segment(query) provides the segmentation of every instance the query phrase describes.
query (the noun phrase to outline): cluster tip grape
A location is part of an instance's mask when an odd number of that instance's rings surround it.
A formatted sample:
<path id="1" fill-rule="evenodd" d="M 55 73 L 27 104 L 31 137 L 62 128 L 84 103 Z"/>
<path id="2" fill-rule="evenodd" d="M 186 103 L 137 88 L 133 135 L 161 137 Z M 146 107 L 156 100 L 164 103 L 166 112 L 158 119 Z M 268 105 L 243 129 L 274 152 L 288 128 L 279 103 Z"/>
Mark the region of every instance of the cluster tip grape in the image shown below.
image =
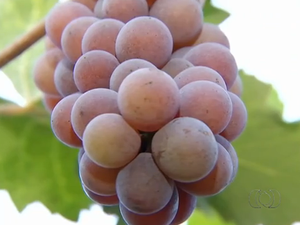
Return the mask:
<path id="1" fill-rule="evenodd" d="M 99 204 L 110 206 L 118 205 L 122 216 L 128 225 L 179 225 L 188 219 L 196 207 L 197 198 L 213 196 L 220 193 L 234 181 L 238 170 L 238 158 L 235 150 L 231 143 L 241 135 L 245 128 L 247 120 L 247 110 L 241 98 L 243 87 L 235 59 L 230 50 L 230 45 L 226 36 L 217 25 L 205 22 L 203 12 L 203 1 L 191 0 L 74 0 L 56 4 L 48 13 L 45 24 L 46 31 L 45 44 L 46 50 L 37 61 L 32 74 L 36 85 L 43 94 L 44 107 L 51 113 L 51 127 L 56 138 L 65 145 L 79 150 L 78 157 L 79 175 L 83 190 L 88 197 Z"/>

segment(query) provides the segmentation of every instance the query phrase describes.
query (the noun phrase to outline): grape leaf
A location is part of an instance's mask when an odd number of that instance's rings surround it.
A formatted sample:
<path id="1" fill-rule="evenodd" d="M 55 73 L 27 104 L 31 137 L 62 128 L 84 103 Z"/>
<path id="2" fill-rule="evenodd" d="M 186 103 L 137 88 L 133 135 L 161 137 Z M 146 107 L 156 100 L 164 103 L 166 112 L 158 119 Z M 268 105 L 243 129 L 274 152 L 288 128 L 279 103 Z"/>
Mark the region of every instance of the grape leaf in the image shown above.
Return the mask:
<path id="1" fill-rule="evenodd" d="M 300 221 L 299 209 L 300 187 L 300 180 L 298 177 L 300 173 L 300 124 L 286 124 L 282 122 L 281 115 L 270 108 L 271 106 L 267 103 L 270 95 L 273 91 L 272 87 L 257 81 L 253 76 L 243 76 L 244 90 L 243 99 L 248 110 L 249 115 L 247 127 L 241 137 L 236 140 L 233 144 L 236 149 L 239 159 L 239 168 L 236 180 L 223 192 L 215 197 L 209 198 L 209 202 L 227 219 L 232 220 L 238 224 L 251 225 L 261 223 L 265 225 L 275 225 L 290 224 L 296 221 Z M 256 189 L 260 189 L 267 192 L 270 196 L 263 193 L 262 197 L 255 202 Z M 268 189 L 275 189 L 280 193 L 274 192 L 275 200 L 272 208 L 266 208 L 262 204 L 267 206 L 271 204 L 273 200 L 272 194 Z M 272 102 L 274 103 L 274 96 Z"/>
<path id="2" fill-rule="evenodd" d="M 82 191 L 81 185 L 78 177 L 77 158 L 78 150 L 66 147 L 57 140 L 53 134 L 49 125 L 50 120 L 49 116 L 43 117 L 26 115 L 22 116 L 0 116 L 0 140 L 1 144 L 0 153 L 0 189 L 7 189 L 19 210 L 21 210 L 29 203 L 36 201 L 40 201 L 53 212 L 57 212 L 70 219 L 77 220 L 78 214 L 81 209 L 88 207 L 91 203 Z"/>
<path id="3" fill-rule="evenodd" d="M 0 41 L 0 50 L 12 43 L 12 41 L 30 29 L 40 20 L 46 15 L 49 10 L 57 1 L 53 0 L 42 1 L 40 0 L 0 0 L 0 6 L 1 10 L 0 17 L 0 29 L 2 33 Z M 32 69 L 37 57 L 43 53 L 44 47 L 43 40 L 41 40 L 6 66 L 1 69 L 9 76 L 18 92 L 29 102 L 33 101 L 36 99 L 40 98 L 41 94 L 35 86 L 32 77 Z"/>

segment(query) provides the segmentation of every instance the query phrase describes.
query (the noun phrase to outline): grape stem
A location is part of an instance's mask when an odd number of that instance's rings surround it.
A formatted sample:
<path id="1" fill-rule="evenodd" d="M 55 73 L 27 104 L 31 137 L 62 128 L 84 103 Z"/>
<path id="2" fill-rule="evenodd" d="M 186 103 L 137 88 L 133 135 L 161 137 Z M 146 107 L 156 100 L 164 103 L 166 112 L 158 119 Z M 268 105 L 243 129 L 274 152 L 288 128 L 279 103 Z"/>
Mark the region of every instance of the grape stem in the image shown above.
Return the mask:
<path id="1" fill-rule="evenodd" d="M 42 20 L 31 29 L 20 37 L 14 41 L 0 52 L 0 68 L 4 67 L 4 66 L 10 62 L 29 48 L 39 40 L 45 35 L 45 20 Z"/>

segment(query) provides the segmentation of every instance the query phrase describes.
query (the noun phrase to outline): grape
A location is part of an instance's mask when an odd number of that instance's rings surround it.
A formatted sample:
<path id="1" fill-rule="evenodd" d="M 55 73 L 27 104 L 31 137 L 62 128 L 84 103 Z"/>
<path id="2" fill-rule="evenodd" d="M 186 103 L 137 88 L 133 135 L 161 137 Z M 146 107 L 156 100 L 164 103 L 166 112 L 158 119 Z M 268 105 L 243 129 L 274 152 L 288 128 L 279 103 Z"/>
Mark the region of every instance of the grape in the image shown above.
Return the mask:
<path id="1" fill-rule="evenodd" d="M 172 36 L 169 30 L 165 24 L 159 20 L 152 17 L 145 16 L 139 17 L 133 19 L 123 26 L 118 35 L 116 41 L 116 55 L 120 62 L 130 59 L 137 58 L 145 59 L 153 64 L 158 68 L 162 68 L 168 61 L 172 53 L 173 45 Z"/>
<path id="2" fill-rule="evenodd" d="M 218 143 L 218 157 L 217 162 L 214 168 L 213 169 L 207 176 L 200 180 L 195 182 L 189 183 L 178 183 L 177 185 L 185 191 L 186 191 L 191 194 L 199 196 L 211 196 L 215 195 L 219 193 L 225 189 L 229 183 L 232 175 L 233 168 L 231 159 L 229 154 L 226 150 L 222 145 Z"/>
<path id="3" fill-rule="evenodd" d="M 171 59 L 176 58 L 184 58 L 184 57 L 187 53 L 189 51 L 194 47 L 191 46 L 186 46 L 188 47 L 184 47 L 180 48 L 173 52 L 172 56 L 171 54 Z"/>
<path id="4" fill-rule="evenodd" d="M 75 2 L 70 2 L 66 1 L 68 2 L 59 3 L 54 6 L 49 12 L 47 16 L 45 21 L 45 25 L 46 33 L 48 36 L 56 46 L 61 47 L 61 38 L 63 31 L 68 24 L 73 20 L 80 17 L 85 16 L 93 16 L 93 13 L 85 6 L 79 3 Z"/>
<path id="5" fill-rule="evenodd" d="M 133 72 L 124 79 L 119 89 L 118 96 L 118 105 L 121 113 L 124 118 L 130 125 L 136 129 L 147 132 L 156 131 L 174 118 L 178 112 L 179 106 L 179 90 L 176 84 L 172 78 L 164 72 L 157 69 L 145 68 L 143 69 L 139 69 Z"/>
<path id="6" fill-rule="evenodd" d="M 181 117 L 175 119 L 156 132 L 152 141 L 152 152 L 154 160 L 161 171 L 166 175 L 172 179 L 183 182 L 190 182 L 198 180 L 207 175 L 214 167 L 217 159 L 217 143 L 211 131 L 207 125 L 201 121 L 190 117 Z"/>
<path id="7" fill-rule="evenodd" d="M 82 147 L 82 143 L 80 138 L 76 135 L 72 127 L 71 122 L 71 111 L 74 104 L 76 100 L 80 97 L 81 93 L 74 93 L 64 98 L 59 102 L 58 103 L 53 110 L 51 116 L 51 127 L 53 132 L 57 138 L 59 140 L 66 145 L 70 146 L 71 147 Z"/>
<path id="8" fill-rule="evenodd" d="M 120 115 L 111 113 L 105 113 L 98 116 L 91 120 L 87 126 L 83 134 L 83 145 L 85 150 L 87 154 L 94 162 L 100 166 L 107 168 L 119 168 L 124 166 L 134 159 L 139 152 L 141 144 L 141 139 L 138 133 L 126 123 L 126 121 Z"/>
<path id="9" fill-rule="evenodd" d="M 86 6 L 92 11 L 93 11 L 96 4 L 98 0 L 72 0 L 73 2 L 77 2 L 82 4 Z"/>
<path id="10" fill-rule="evenodd" d="M 224 33 L 221 30 L 218 25 L 213 24 L 209 23 L 204 23 L 203 26 L 201 33 L 198 38 L 194 43 L 193 45 L 197 45 L 202 43 L 211 42 L 218 43 L 228 48 L 230 48 L 229 40 L 228 39 Z"/>
<path id="11" fill-rule="evenodd" d="M 80 178 L 83 185 L 89 190 L 96 194 L 102 195 L 104 196 L 115 195 L 116 193 L 116 179 L 118 174 L 120 170 L 120 168 L 116 169 L 112 169 L 104 168 L 94 163 L 87 155 L 88 154 L 84 154 L 81 159 L 80 161 L 79 168 Z"/>
<path id="12" fill-rule="evenodd" d="M 155 2 L 157 0 L 147 0 L 147 1 L 149 8 L 152 7 L 152 6 Z"/>
<path id="13" fill-rule="evenodd" d="M 44 40 L 45 44 L 45 47 L 46 51 L 53 49 L 53 48 L 57 48 L 57 46 L 52 42 L 50 38 L 46 35 Z"/>
<path id="14" fill-rule="evenodd" d="M 121 203 L 130 211 L 134 213 L 139 214 L 145 215 L 155 213 L 163 209 L 168 203 L 173 195 L 174 185 L 173 181 L 166 178 L 157 167 L 152 157 L 151 153 L 144 152 L 139 154 L 136 158 L 120 171 L 117 177 L 116 186 L 117 194 Z"/>
<path id="15" fill-rule="evenodd" d="M 174 188 L 173 194 L 169 202 L 168 203 L 164 208 L 159 211 L 155 213 L 146 215 L 142 215 L 135 213 L 134 213 L 129 210 L 124 206 L 121 204 L 119 204 L 120 211 L 122 216 L 126 222 L 127 224 L 134 225 L 142 225 L 140 224 L 147 225 L 151 225 L 155 224 L 164 225 L 169 225 L 170 223 L 173 219 L 174 218 L 178 208 L 178 203 L 179 201 L 177 188 Z"/>
<path id="16" fill-rule="evenodd" d="M 119 64 L 118 60 L 111 54 L 107 52 L 100 50 L 94 50 L 84 54 L 80 57 L 75 65 L 74 72 L 74 80 L 77 87 L 81 92 L 85 92 L 92 89 L 97 88 L 109 88 L 109 83 L 111 75 L 114 70 Z"/>
<path id="17" fill-rule="evenodd" d="M 236 95 L 230 92 L 228 92 L 232 102 L 233 108 L 232 112 L 232 116 L 229 123 L 225 129 L 219 134 L 231 142 L 241 135 L 241 134 L 244 130 L 247 122 L 247 110 L 242 100 Z"/>
<path id="18" fill-rule="evenodd" d="M 95 16 L 99 18 L 103 18 L 103 13 L 102 8 L 103 4 L 103 0 L 98 0 L 94 8 L 94 12 Z"/>
<path id="19" fill-rule="evenodd" d="M 54 83 L 57 90 L 60 94 L 61 96 L 65 96 L 64 97 L 74 93 L 78 92 L 78 90 L 75 84 L 73 74 L 74 64 L 73 64 L 68 60 L 65 58 L 64 57 L 58 64 L 55 70 L 54 75 Z"/>
<path id="20" fill-rule="evenodd" d="M 235 94 L 239 97 L 241 97 L 243 90 L 243 85 L 242 80 L 239 74 L 238 74 L 235 81 L 232 86 L 229 90 L 231 92 Z"/>
<path id="21" fill-rule="evenodd" d="M 137 17 L 144 16 L 148 15 L 148 6 L 145 0 L 122 0 L 122 2 L 119 1 L 121 0 L 103 0 L 102 7 L 100 7 L 100 12 L 101 18 L 111 18 L 116 19 L 125 23 L 126 23 L 132 19 Z"/>
<path id="22" fill-rule="evenodd" d="M 82 52 L 85 53 L 92 50 L 103 50 L 115 55 L 115 45 L 117 36 L 119 32 L 124 25 L 124 23 L 120 21 L 113 19 L 102 19 L 95 23 L 90 26 L 86 31 L 83 37 L 82 42 Z"/>
<path id="23" fill-rule="evenodd" d="M 178 74 L 183 71 L 190 67 L 193 67 L 193 64 L 186 60 L 182 58 L 173 58 L 161 69 L 168 74 L 173 78 Z"/>
<path id="24" fill-rule="evenodd" d="M 153 64 L 145 60 L 141 59 L 129 59 L 120 64 L 113 72 L 110 79 L 110 89 L 117 91 L 118 91 L 121 84 L 126 77 L 131 73 L 139 69 L 144 68 L 156 68 Z"/>
<path id="25" fill-rule="evenodd" d="M 86 92 L 79 97 L 75 103 L 72 109 L 71 116 L 71 122 L 74 130 L 77 135 L 82 138 L 85 129 L 87 125 L 92 119 L 101 114 L 106 113 L 115 113 L 119 114 L 119 111 L 117 101 L 117 94 L 115 91 L 103 88 L 97 88 Z"/>
<path id="26" fill-rule="evenodd" d="M 230 89 L 234 82 L 236 78 L 238 71 L 237 65 L 235 60 L 229 49 L 220 44 L 216 43 L 204 43 L 198 45 L 193 48 L 185 55 L 185 59 L 186 59 L 196 66 L 206 66 L 211 68 L 217 71 L 223 78 L 227 86 L 227 89 Z"/>
<path id="27" fill-rule="evenodd" d="M 179 196 L 179 203 L 178 210 L 175 217 L 170 225 L 177 225 L 182 223 L 186 221 L 191 215 L 195 209 L 196 208 L 197 200 L 196 196 L 190 194 L 184 191 L 179 188 L 177 188 Z"/>
<path id="28" fill-rule="evenodd" d="M 57 65 L 64 56 L 62 52 L 62 51 L 57 48 L 54 48 L 54 49 L 46 51 L 43 55 L 40 56 L 35 65 L 33 71 L 33 76 L 36 87 L 44 93 L 48 95 L 60 96 L 60 95 L 55 86 L 54 81 L 54 73 Z"/>
<path id="29" fill-rule="evenodd" d="M 226 90 L 227 90 L 227 88 L 224 80 L 220 74 L 214 70 L 208 67 L 202 66 L 197 66 L 195 67 L 189 68 L 185 70 L 180 73 L 175 77 L 174 76 L 174 80 L 177 84 L 179 88 L 180 89 L 191 82 L 204 80 L 214 82 L 222 87 Z"/>
<path id="30" fill-rule="evenodd" d="M 79 150 L 78 155 L 78 166 L 80 163 L 80 161 L 82 157 L 85 153 L 84 147 L 83 149 L 82 146 Z"/>
<path id="31" fill-rule="evenodd" d="M 51 113 L 52 112 L 54 108 L 57 104 L 62 98 L 61 96 L 53 96 L 45 94 L 43 96 L 43 101 L 44 107 L 45 107 L 47 111 Z"/>
<path id="32" fill-rule="evenodd" d="M 106 206 L 112 206 L 117 205 L 119 204 L 119 200 L 117 195 L 105 196 L 99 195 L 95 193 L 94 193 L 83 186 L 84 187 L 82 187 L 86 195 L 93 201 L 99 204 Z"/>
<path id="33" fill-rule="evenodd" d="M 238 157 L 236 152 L 234 148 L 230 142 L 220 135 L 215 135 L 216 141 L 224 147 L 228 152 L 231 158 L 233 166 L 233 170 L 232 175 L 230 182 L 231 183 L 235 178 L 237 174 L 238 170 Z"/>
<path id="34" fill-rule="evenodd" d="M 76 19 L 75 19 L 68 24 L 65 28 L 62 34 L 61 41 L 61 43 L 62 49 L 64 53 L 71 62 L 75 63 L 82 54 L 81 45 L 83 36 L 87 29 L 94 23 L 98 21 L 98 19 L 94 17 L 81 17 Z"/>
<path id="35" fill-rule="evenodd" d="M 196 81 L 190 83 L 186 85 L 180 89 L 180 116 L 184 116 L 193 117 L 202 121 L 208 126 L 214 134 L 217 134 L 224 130 L 229 123 L 232 115 L 232 104 L 231 99 L 227 91 L 219 85 L 213 82 L 207 81 Z"/>
<path id="36" fill-rule="evenodd" d="M 197 38 L 201 32 L 203 24 L 203 14 L 202 9 L 199 5 L 195 0 L 159 0 L 154 3 L 150 10 L 149 15 L 153 17 L 157 18 L 167 25 L 172 35 L 175 48 L 180 48 L 188 45 L 194 42 Z"/>

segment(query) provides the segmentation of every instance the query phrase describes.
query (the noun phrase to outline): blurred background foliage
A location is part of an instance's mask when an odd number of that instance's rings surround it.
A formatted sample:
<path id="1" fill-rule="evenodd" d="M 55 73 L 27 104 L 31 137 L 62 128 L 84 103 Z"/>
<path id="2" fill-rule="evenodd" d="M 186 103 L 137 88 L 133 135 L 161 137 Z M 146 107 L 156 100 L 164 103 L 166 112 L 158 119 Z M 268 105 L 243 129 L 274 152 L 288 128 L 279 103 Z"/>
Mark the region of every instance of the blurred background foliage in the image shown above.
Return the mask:
<path id="1" fill-rule="evenodd" d="M 267 225 L 288 225 L 295 221 L 300 221 L 300 207 L 298 203 L 300 196 L 300 163 L 300 124 L 284 124 L 281 119 L 282 104 L 278 101 L 276 93 L 271 86 L 261 83 L 252 76 L 247 75 L 240 71 L 244 86 L 243 99 L 248 109 L 249 117 L 247 128 L 241 137 L 233 143 L 238 153 L 240 166 L 236 180 L 223 192 L 217 196 L 205 199 L 199 199 L 198 208 L 189 221 L 189 225 L 256 225 L 260 223 Z M 0 189 L 7 189 L 10 193 L 19 210 L 23 209 L 27 204 L 37 200 L 42 202 L 53 212 L 57 212 L 70 219 L 77 220 L 79 210 L 88 207 L 92 202 L 84 195 L 78 178 L 77 165 L 77 156 L 78 150 L 69 148 L 58 142 L 51 131 L 50 125 L 49 114 L 43 109 L 42 104 L 38 103 L 24 114 L 20 115 L 0 115 Z M 25 32 L 46 15 L 50 8 L 55 4 L 56 0 L 0 0 L 0 50 L 18 36 Z M 34 46 L 4 68 L 2 69 L 12 80 L 16 88 L 28 102 L 36 101 L 41 97 L 41 93 L 35 88 L 31 76 L 32 68 L 37 58 L 44 50 L 43 39 Z M 248 196 L 254 188 L 263 190 L 276 189 L 280 194 L 282 203 L 276 208 L 272 209 L 263 207 L 259 209 L 250 207 Z M 217 24 L 221 22 L 229 16 L 226 12 L 213 8 L 208 0 L 204 9 L 205 21 Z M 106 208 L 107 212 L 118 213 L 118 208 Z M 269 200 L 267 195 L 261 198 L 263 204 L 268 204 Z M 6 101 L 0 100 L 0 109 Z M 125 224 L 121 220 L 119 224 Z"/>

